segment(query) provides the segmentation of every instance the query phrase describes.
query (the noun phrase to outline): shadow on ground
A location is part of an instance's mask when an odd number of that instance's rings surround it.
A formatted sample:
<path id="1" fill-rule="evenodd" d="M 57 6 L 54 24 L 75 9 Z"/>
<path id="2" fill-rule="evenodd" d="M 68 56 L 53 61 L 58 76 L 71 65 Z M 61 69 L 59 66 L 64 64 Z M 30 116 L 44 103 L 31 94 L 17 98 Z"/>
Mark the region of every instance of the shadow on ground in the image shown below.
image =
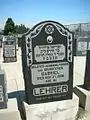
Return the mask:
<path id="1" fill-rule="evenodd" d="M 8 98 L 17 98 L 15 99 L 19 100 L 25 101 L 25 91 L 23 90 L 19 90 L 21 91 L 16 91 L 8 93 Z"/>

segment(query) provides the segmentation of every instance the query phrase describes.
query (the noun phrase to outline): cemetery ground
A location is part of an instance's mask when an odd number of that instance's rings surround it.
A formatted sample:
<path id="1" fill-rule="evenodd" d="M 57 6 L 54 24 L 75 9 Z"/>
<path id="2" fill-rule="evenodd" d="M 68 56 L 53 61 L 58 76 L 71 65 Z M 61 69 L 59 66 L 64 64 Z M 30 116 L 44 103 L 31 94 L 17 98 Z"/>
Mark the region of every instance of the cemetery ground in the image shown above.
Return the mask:
<path id="1" fill-rule="evenodd" d="M 21 107 L 20 101 L 24 99 L 22 98 L 25 97 L 24 90 L 24 83 L 22 69 L 21 53 L 21 49 L 19 48 L 17 52 L 17 62 L 3 63 L 3 51 L 4 50 L 0 49 L 0 63 L 1 69 L 4 69 L 6 77 L 7 83 L 7 87 L 8 97 L 11 98 L 17 98 L 18 101 L 19 111 Z M 85 64 L 86 58 L 84 57 L 76 57 L 78 56 L 74 57 L 74 79 L 73 86 L 79 85 L 83 84 L 84 80 L 84 78 Z M 90 113 L 86 112 L 88 111 L 83 111 L 85 110 L 81 107 L 79 107 L 79 109 L 76 120 L 90 120 L 90 115 L 89 115 Z"/>

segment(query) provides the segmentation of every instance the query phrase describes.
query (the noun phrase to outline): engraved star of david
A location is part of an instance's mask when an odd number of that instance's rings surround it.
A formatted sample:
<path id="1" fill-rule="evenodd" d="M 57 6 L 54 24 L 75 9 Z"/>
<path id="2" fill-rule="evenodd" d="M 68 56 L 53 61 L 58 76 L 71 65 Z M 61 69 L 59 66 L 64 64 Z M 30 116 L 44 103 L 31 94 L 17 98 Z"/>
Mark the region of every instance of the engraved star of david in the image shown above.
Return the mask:
<path id="1" fill-rule="evenodd" d="M 54 29 L 52 25 L 47 25 L 45 28 L 45 32 L 48 34 L 52 34 L 54 31 Z"/>

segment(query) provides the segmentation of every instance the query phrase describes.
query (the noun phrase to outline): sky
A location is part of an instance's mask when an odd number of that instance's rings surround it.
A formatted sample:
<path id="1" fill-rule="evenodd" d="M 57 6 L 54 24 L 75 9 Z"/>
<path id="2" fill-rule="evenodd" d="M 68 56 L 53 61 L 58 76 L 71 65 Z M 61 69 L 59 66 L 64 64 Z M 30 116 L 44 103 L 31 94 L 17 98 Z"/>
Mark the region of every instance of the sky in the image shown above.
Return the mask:
<path id="1" fill-rule="evenodd" d="M 35 24 L 42 21 L 47 20 L 51 20 L 59 22 L 62 24 L 66 25 L 71 24 L 81 23 L 90 22 L 90 0 L 0 0 L 0 28 L 3 28 L 8 17 L 12 18 L 15 24 L 23 24 L 27 26 L 27 27 L 31 27 Z"/>

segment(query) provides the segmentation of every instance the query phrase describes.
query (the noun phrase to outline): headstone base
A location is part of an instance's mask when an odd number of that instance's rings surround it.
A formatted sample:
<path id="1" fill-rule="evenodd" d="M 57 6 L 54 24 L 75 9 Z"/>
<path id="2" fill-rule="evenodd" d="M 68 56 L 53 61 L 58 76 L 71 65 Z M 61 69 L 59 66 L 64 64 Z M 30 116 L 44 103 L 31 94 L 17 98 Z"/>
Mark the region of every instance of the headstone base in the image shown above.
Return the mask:
<path id="1" fill-rule="evenodd" d="M 44 103 L 38 104 L 28 105 L 28 104 L 24 102 L 25 109 L 26 113 L 26 116 L 27 120 L 45 120 L 43 119 L 48 120 L 61 120 L 59 119 L 64 120 L 75 120 L 78 110 L 79 98 L 74 94 L 73 93 L 73 98 L 68 100 L 59 101 L 55 102 Z"/>
<path id="2" fill-rule="evenodd" d="M 79 97 L 79 101 L 81 106 L 87 111 L 90 112 L 90 91 L 87 90 L 82 87 L 78 86 L 77 85 L 74 89 L 75 94 Z"/>
<path id="3" fill-rule="evenodd" d="M 8 99 L 8 108 L 6 109 L 1 109 L 0 112 L 0 120 L 21 120 L 20 114 L 18 110 L 17 101 L 15 98 L 13 99 Z"/>
<path id="4" fill-rule="evenodd" d="M 4 58 L 4 62 L 7 63 L 12 62 L 16 62 L 17 60 L 16 56 L 15 58 Z"/>

